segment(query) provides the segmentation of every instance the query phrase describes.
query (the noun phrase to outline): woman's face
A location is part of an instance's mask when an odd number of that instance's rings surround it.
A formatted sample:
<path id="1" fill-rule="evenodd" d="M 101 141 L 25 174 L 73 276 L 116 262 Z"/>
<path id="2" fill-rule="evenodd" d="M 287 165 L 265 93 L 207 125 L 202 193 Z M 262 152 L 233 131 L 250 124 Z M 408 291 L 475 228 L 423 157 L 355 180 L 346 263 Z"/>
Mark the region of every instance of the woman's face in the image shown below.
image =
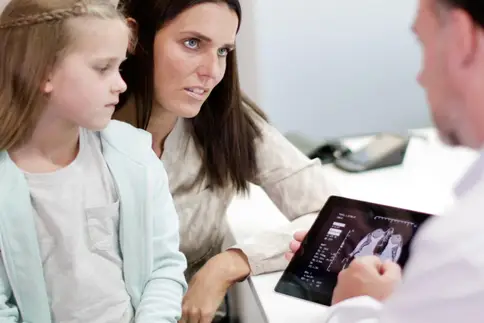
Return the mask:
<path id="1" fill-rule="evenodd" d="M 154 108 L 159 107 L 180 117 L 190 118 L 198 114 L 203 103 L 208 97 L 213 88 L 222 80 L 226 69 L 227 54 L 234 48 L 235 39 L 238 26 L 238 15 L 224 3 L 203 3 L 187 9 L 156 33 L 154 44 L 154 90 L 155 104 Z"/>

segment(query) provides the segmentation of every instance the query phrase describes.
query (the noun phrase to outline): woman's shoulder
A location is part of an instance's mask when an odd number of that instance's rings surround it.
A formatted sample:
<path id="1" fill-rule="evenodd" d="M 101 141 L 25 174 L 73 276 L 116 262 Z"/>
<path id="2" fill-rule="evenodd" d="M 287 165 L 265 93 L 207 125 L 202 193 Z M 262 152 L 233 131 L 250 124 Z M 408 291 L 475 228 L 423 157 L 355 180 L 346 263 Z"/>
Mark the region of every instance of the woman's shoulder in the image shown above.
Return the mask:
<path id="1" fill-rule="evenodd" d="M 268 139 L 272 139 L 273 134 L 277 137 L 281 134 L 270 122 L 269 118 L 261 108 L 247 97 L 244 97 L 242 106 L 245 110 L 246 114 L 252 123 L 256 126 L 259 133 L 260 134 L 257 138 L 260 144 Z"/>
<path id="2" fill-rule="evenodd" d="M 8 154 L 6 150 L 0 150 L 0 165 L 1 165 L 7 160 Z"/>
<path id="3" fill-rule="evenodd" d="M 258 163 L 258 175 L 259 179 L 268 175 L 273 175 L 276 173 L 282 176 L 288 176 L 293 173 L 305 168 L 316 162 L 312 161 L 290 142 L 288 138 L 274 125 L 269 121 L 259 115 L 255 112 L 251 112 L 252 117 L 261 134 L 256 139 L 255 144 L 256 156 Z"/>
<path id="4" fill-rule="evenodd" d="M 288 149 L 292 150 L 292 146 L 288 145 L 289 141 L 269 120 L 259 114 L 255 111 L 249 108 L 249 114 L 254 123 L 258 129 L 260 135 L 256 139 L 256 148 L 258 154 L 262 153 L 266 153 L 270 154 L 276 150 L 281 150 L 285 151 Z"/>

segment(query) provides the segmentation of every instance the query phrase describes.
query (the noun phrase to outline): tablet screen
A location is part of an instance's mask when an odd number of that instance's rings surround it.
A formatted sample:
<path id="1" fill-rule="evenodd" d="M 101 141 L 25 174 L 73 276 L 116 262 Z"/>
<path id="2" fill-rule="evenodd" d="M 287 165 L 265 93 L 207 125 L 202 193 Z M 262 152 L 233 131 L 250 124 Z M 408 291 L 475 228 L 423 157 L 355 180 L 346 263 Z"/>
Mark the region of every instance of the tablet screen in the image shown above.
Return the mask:
<path id="1" fill-rule="evenodd" d="M 410 242 L 421 225 L 430 215 L 413 211 L 339 197 L 332 196 L 325 205 L 309 232 L 300 249 L 286 269 L 276 287 L 276 291 L 289 295 L 330 306 L 333 290 L 336 284 L 338 273 L 349 265 L 352 260 L 358 257 L 370 255 L 375 255 L 384 260 L 390 260 L 399 263 L 403 268 L 408 258 Z"/>

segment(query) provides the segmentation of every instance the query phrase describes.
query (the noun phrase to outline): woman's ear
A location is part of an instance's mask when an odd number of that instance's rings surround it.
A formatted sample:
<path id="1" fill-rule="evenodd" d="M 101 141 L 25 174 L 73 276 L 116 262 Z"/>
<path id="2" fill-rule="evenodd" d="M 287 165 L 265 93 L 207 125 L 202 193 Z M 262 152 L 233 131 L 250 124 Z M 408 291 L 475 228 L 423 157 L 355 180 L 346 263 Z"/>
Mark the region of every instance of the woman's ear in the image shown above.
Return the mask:
<path id="1" fill-rule="evenodd" d="M 130 17 L 126 20 L 129 30 L 130 28 L 130 38 L 128 46 L 128 53 L 131 54 L 135 54 L 138 40 L 138 24 L 136 20 Z"/>

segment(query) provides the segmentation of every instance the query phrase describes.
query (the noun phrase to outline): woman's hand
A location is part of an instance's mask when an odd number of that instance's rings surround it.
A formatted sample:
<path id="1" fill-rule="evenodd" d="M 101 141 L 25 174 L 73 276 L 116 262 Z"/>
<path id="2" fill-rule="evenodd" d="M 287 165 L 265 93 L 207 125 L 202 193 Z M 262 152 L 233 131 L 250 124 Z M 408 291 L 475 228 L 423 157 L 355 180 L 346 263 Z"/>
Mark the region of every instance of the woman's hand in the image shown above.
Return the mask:
<path id="1" fill-rule="evenodd" d="M 222 253 L 210 259 L 194 276 L 189 283 L 189 288 L 183 300 L 182 309 L 183 310 L 182 317 L 179 323 L 211 323 L 214 316 L 220 305 L 223 301 L 229 287 L 238 281 L 246 277 L 250 274 L 250 267 L 246 256 L 239 250 L 234 249 Z"/>
<path id="2" fill-rule="evenodd" d="M 294 234 L 294 240 L 292 240 L 289 246 L 290 247 L 290 251 L 285 254 L 286 259 L 290 261 L 293 257 L 294 255 L 300 247 L 301 243 L 304 239 L 307 234 L 308 231 L 299 231 Z"/>

